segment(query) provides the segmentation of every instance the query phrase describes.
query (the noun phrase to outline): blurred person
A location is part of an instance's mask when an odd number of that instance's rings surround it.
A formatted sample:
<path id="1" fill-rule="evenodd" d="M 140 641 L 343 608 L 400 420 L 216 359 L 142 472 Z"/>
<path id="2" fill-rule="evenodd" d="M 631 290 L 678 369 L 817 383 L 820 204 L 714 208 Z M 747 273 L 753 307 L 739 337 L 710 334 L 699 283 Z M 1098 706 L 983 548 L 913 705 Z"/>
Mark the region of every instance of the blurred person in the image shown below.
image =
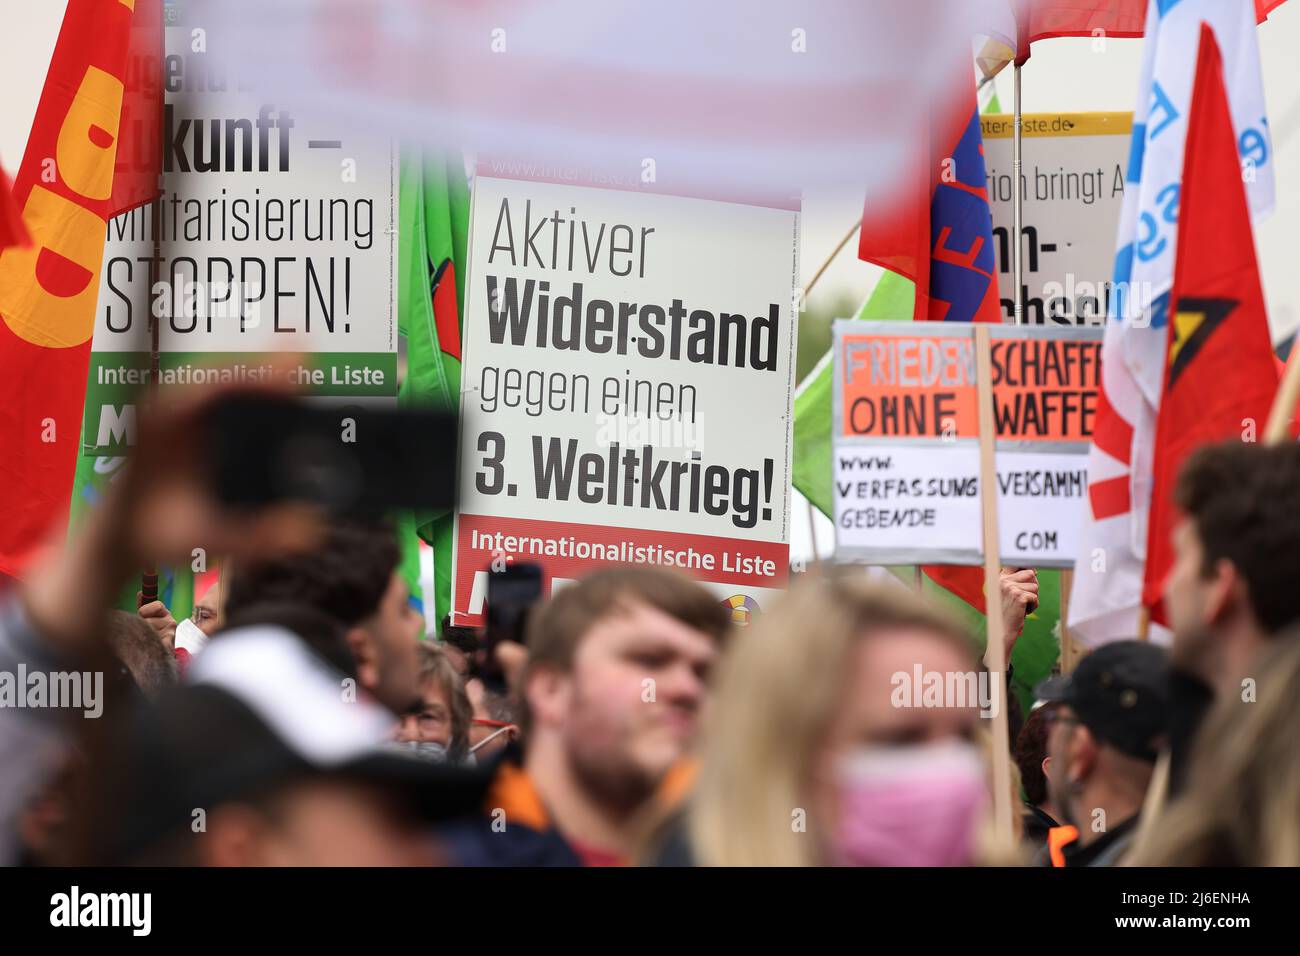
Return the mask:
<path id="1" fill-rule="evenodd" d="M 1270 644 L 1256 664 L 1260 674 L 1257 700 L 1245 705 L 1236 697 L 1219 702 L 1197 740 L 1185 791 L 1163 814 L 1149 844 L 1134 853 L 1133 866 L 1239 867 L 1243 866 L 1300 867 L 1300 752 L 1295 743 L 1296 728 L 1300 726 L 1300 629 L 1291 629 Z"/>
<path id="2" fill-rule="evenodd" d="M 156 702 L 167 689 L 176 685 L 179 676 L 176 660 L 156 631 L 137 615 L 121 610 L 110 610 L 105 621 L 106 643 L 115 661 L 115 669 L 106 674 L 108 690 L 120 703 L 142 705 Z M 25 804 L 17 819 L 17 833 L 21 848 L 19 862 L 26 865 L 61 865 L 69 862 L 69 816 L 78 786 L 84 784 L 85 763 L 80 746 L 68 744 L 58 758 L 57 767 Z"/>
<path id="3" fill-rule="evenodd" d="M 399 573 L 400 551 L 394 531 L 388 523 L 335 518 L 329 525 L 323 545 L 308 554 L 293 554 L 276 560 L 238 563 L 230 576 L 225 611 L 232 618 L 255 602 L 302 603 L 332 615 L 345 625 L 359 685 L 397 716 L 419 706 L 416 654 L 424 624 L 420 614 L 410 603 L 407 585 Z"/>
<path id="4" fill-rule="evenodd" d="M 480 652 L 481 646 L 478 631 L 473 627 L 451 625 L 448 615 L 443 617 L 440 627 L 441 646 L 457 671 L 463 679 L 469 679 L 475 671 L 475 655 Z"/>
<path id="5" fill-rule="evenodd" d="M 156 699 L 163 689 L 176 683 L 178 678 L 176 659 L 154 629 L 138 616 L 119 610 L 109 611 L 107 632 L 109 645 L 114 655 L 128 671 L 136 687 L 150 700 Z"/>
<path id="6" fill-rule="evenodd" d="M 483 676 L 486 652 L 482 636 L 476 628 L 451 626 L 449 616 L 443 622 L 444 648 L 455 656 L 457 648 L 465 668 L 465 686 L 472 710 L 469 738 L 470 750 L 478 762 L 490 762 L 498 758 L 520 738 L 517 709 L 509 690 L 494 683 L 490 686 Z M 502 640 L 495 647 L 497 663 L 502 665 L 508 681 L 517 676 L 527 658 L 527 649 L 516 641 Z"/>
<path id="7" fill-rule="evenodd" d="M 659 863 L 733 866 L 866 865 L 964 865 L 977 861 L 988 816 L 988 772 L 977 741 L 981 707 L 977 700 L 924 700 L 900 697 L 903 684 L 924 675 L 977 678 L 981 670 L 972 636 L 943 610 L 905 588 L 874 582 L 855 568 L 806 577 L 731 645 L 720 669 L 696 789 L 688 803 L 682 832 L 668 836 Z M 990 686 L 987 703 L 998 706 L 1001 698 Z"/>
<path id="8" fill-rule="evenodd" d="M 448 833 L 457 860 L 468 865 L 614 865 L 630 862 L 640 834 L 641 821 L 688 754 L 706 702 L 708 675 L 728 629 L 729 615 L 715 596 L 680 573 L 657 567 L 631 566 L 598 571 L 561 590 L 528 616 L 527 658 L 517 684 L 523 747 L 510 749 L 498 763 L 484 819 Z"/>
<path id="9" fill-rule="evenodd" d="M 210 637 L 224 625 L 223 609 L 221 599 L 222 594 L 221 581 L 219 580 L 209 587 L 194 607 L 191 618 L 194 624 L 206 635 Z"/>
<path id="10" fill-rule="evenodd" d="M 1188 458 L 1175 487 L 1175 500 L 1183 519 L 1173 529 L 1174 561 L 1163 585 L 1164 606 L 1175 636 L 1171 649 L 1170 696 L 1171 789 L 1175 791 L 1183 780 L 1196 731 L 1216 697 L 1239 697 L 1244 679 L 1260 674 L 1253 661 L 1278 633 L 1300 620 L 1300 588 L 1295 585 L 1295 570 L 1300 564 L 1300 446 L 1293 442 L 1272 446 L 1237 441 L 1201 448 Z"/>
<path id="11" fill-rule="evenodd" d="M 1158 752 L 1168 739 L 1168 655 L 1163 648 L 1141 641 L 1120 641 L 1100 646 L 1081 661 L 1072 673 L 1050 678 L 1034 690 L 1039 699 L 1056 702 L 1059 708 L 1049 714 L 1049 795 L 1063 822 L 1077 828 L 1077 838 L 1062 848 L 1065 867 L 1097 867 L 1117 865 L 1131 847 Z"/>
<path id="12" fill-rule="evenodd" d="M 220 582 L 210 586 L 195 605 L 190 617 L 185 621 L 177 622 L 170 611 L 162 601 L 143 602 L 142 592 L 137 592 L 137 601 L 140 605 L 137 614 L 155 630 L 169 648 L 191 650 L 193 648 L 183 648 L 177 640 L 177 631 L 187 629 L 190 624 L 205 637 L 211 636 L 223 624 L 220 602 Z M 202 647 L 202 638 L 189 642 Z"/>
<path id="13" fill-rule="evenodd" d="M 223 626 L 224 616 L 219 600 L 221 592 L 219 582 L 209 587 L 202 598 L 195 606 L 190 616 L 176 623 L 174 638 L 174 651 L 177 662 L 183 675 L 194 655 L 202 651 L 210 637 Z"/>
<path id="14" fill-rule="evenodd" d="M 88 858 L 108 864 L 237 866 L 422 865 L 444 860 L 428 829 L 430 824 L 477 809 L 489 781 L 466 770 L 442 767 L 384 747 L 392 720 L 385 708 L 364 700 L 347 700 L 338 692 L 343 675 L 332 669 L 297 636 L 280 627 L 258 625 L 224 633 L 193 663 L 187 683 L 164 695 L 155 712 L 140 717 L 113 739 L 96 766 L 93 805 L 80 808 L 88 820 Z"/>
<path id="15" fill-rule="evenodd" d="M 104 644 L 110 655 L 104 672 L 106 696 L 104 710 L 128 709 L 155 701 L 168 688 L 177 684 L 178 671 L 175 659 L 156 630 L 137 615 L 122 610 L 110 610 L 103 621 Z M 38 781 L 17 815 L 18 862 L 27 865 L 58 865 L 67 863 L 70 804 L 86 768 L 75 735 L 69 734 L 49 753 L 50 769 L 46 777 Z"/>
<path id="16" fill-rule="evenodd" d="M 1033 709 L 1023 725 L 1012 753 L 1013 759 L 1019 771 L 1024 798 L 1022 819 L 1026 841 L 1042 848 L 1050 830 L 1060 826 L 1060 812 L 1052 801 L 1049 789 L 1051 758 L 1048 752 L 1048 739 L 1053 716 L 1061 705 L 1054 703 L 1044 703 Z"/>
<path id="17" fill-rule="evenodd" d="M 223 629 L 214 632 L 213 642 L 221 642 L 227 634 L 239 632 L 246 628 L 259 625 L 283 628 L 291 633 L 329 666 L 345 678 L 355 681 L 357 677 L 356 662 L 346 637 L 347 629 L 338 619 L 319 609 L 302 603 L 269 601 L 244 607 L 231 617 Z"/>
<path id="18" fill-rule="evenodd" d="M 69 863 L 68 826 L 76 778 L 79 773 L 84 773 L 84 761 L 78 749 L 69 747 L 64 754 L 59 765 L 25 804 L 17 816 L 16 832 L 19 848 L 16 863 L 22 866 L 55 866 Z"/>
<path id="19" fill-rule="evenodd" d="M 48 546 L 34 555 L 18 588 L 0 594 L 0 672 L 55 675 L 76 672 L 114 675 L 120 670 L 110 652 L 104 614 L 128 580 L 147 564 L 188 561 L 195 545 L 240 559 L 255 554 L 265 557 L 313 547 L 319 536 L 320 512 L 296 502 L 281 502 L 256 511 L 229 512 L 213 499 L 200 447 L 201 421 L 217 399 L 237 393 L 285 394 L 284 375 L 271 374 L 266 385 L 257 388 L 228 386 L 165 390 L 165 396 L 139 414 L 135 452 L 103 497 L 70 536 L 61 528 L 51 529 Z M 94 734 L 108 722 L 84 717 L 124 718 L 139 705 L 135 700 L 120 708 L 122 696 L 109 693 L 99 714 L 59 707 L 0 707 L 0 860 L 0 864 L 14 861 L 18 847 L 18 816 L 65 761 L 69 742 L 75 737 Z M 120 682 L 105 681 L 106 691 Z"/>
<path id="20" fill-rule="evenodd" d="M 471 717 L 471 706 L 463 683 L 450 658 L 440 647 L 424 642 L 419 645 L 417 653 L 421 707 L 403 717 L 396 735 L 397 741 L 408 744 L 422 757 L 457 764 L 465 762 L 469 756 L 469 732 Z"/>
<path id="21" fill-rule="evenodd" d="M 469 741 L 471 751 L 479 762 L 491 761 L 505 752 L 509 745 L 519 740 L 520 734 L 516 709 L 508 694 L 496 692 L 486 687 L 481 679 L 473 678 L 465 683 L 472 710 Z"/>
<path id="22" fill-rule="evenodd" d="M 176 633 L 178 623 L 164 603 L 160 599 L 144 603 L 142 592 L 137 592 L 138 617 L 150 627 L 169 650 L 174 649 Z"/>
<path id="23" fill-rule="evenodd" d="M 1016 644 L 1023 633 L 1026 618 L 1038 608 L 1039 585 L 1036 569 L 1004 568 L 1000 569 L 999 581 L 1004 625 L 1004 652 L 1006 687 L 1005 703 L 1007 707 L 1008 748 L 1013 751 L 1024 723 L 1024 716 L 1018 695 L 1012 689 L 1014 674 L 1012 655 Z M 986 643 L 984 661 L 988 664 L 988 648 Z"/>

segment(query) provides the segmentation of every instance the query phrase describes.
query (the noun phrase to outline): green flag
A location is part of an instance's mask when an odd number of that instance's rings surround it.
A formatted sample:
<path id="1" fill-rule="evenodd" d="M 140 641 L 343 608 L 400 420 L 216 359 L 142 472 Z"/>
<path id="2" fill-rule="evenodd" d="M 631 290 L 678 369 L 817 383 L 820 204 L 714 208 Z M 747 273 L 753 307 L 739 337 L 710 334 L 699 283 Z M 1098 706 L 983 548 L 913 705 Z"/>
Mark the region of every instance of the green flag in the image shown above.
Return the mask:
<path id="1" fill-rule="evenodd" d="M 833 403 L 833 374 L 829 351 L 800 386 L 794 401 L 792 484 L 825 514 L 832 515 L 831 422 Z M 856 318 L 862 320 L 911 319 L 915 284 L 898 274 L 885 270 L 871 295 L 859 310 Z"/>
<path id="2" fill-rule="evenodd" d="M 398 397 L 401 404 L 424 404 L 455 411 L 459 409 L 461 329 L 470 198 L 463 162 L 459 155 L 447 156 L 412 149 L 403 151 L 400 175 L 399 244 L 399 330 L 406 342 L 406 371 Z M 398 517 L 403 550 L 402 572 L 413 594 L 420 594 L 417 535 L 433 547 L 435 595 L 423 595 L 424 601 L 433 600 L 438 620 L 450 611 L 453 516 L 451 512 L 410 514 Z"/>

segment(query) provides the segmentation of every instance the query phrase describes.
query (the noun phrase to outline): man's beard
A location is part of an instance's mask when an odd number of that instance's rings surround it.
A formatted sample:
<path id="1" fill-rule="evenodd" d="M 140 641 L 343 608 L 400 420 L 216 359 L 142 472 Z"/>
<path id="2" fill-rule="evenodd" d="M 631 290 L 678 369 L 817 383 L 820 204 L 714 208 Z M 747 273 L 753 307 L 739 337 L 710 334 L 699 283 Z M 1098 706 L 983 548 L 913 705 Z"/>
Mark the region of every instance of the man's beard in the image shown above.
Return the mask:
<path id="1" fill-rule="evenodd" d="M 580 743 L 567 749 L 572 770 L 582 786 L 600 802 L 620 813 L 632 813 L 652 796 L 659 783 L 659 775 L 649 773 L 621 748 L 614 748 L 598 753 L 587 752 Z"/>
<path id="2" fill-rule="evenodd" d="M 1056 817 L 1062 825 L 1078 826 L 1070 807 L 1070 796 L 1067 786 L 1063 783 L 1058 785 L 1049 779 L 1048 795 L 1056 812 Z"/>
<path id="3" fill-rule="evenodd" d="M 590 729 L 580 720 L 569 732 L 577 734 L 566 746 L 567 756 L 573 772 L 583 788 L 600 802 L 618 813 L 632 813 L 652 796 L 660 781 L 661 774 L 649 771 L 636 760 L 630 752 L 637 728 L 625 725 L 614 740 L 607 738 L 608 725 Z M 580 690 L 575 704 L 579 714 L 586 709 Z M 606 737 L 598 746 L 592 743 L 602 737 Z"/>

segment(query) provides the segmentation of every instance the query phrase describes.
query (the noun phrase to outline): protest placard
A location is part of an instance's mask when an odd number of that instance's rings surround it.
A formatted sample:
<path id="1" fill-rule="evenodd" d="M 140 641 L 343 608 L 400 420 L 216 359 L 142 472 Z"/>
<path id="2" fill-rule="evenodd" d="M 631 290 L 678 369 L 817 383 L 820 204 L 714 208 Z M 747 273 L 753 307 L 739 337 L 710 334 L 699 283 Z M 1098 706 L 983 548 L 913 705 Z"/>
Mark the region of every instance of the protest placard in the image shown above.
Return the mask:
<path id="1" fill-rule="evenodd" d="M 518 560 L 539 563 L 546 592 L 595 568 L 629 563 L 681 568 L 707 584 L 744 619 L 787 582 L 790 432 L 795 331 L 791 293 L 797 281 L 798 204 L 745 204 L 596 186 L 586 181 L 500 178 L 482 163 L 474 187 L 463 342 L 460 502 L 457 509 L 453 613 L 458 624 L 481 621 L 489 571 Z"/>
<path id="2" fill-rule="evenodd" d="M 1020 185 L 1023 201 L 1022 239 L 1024 270 L 1023 296 L 1025 321 L 1031 324 L 1084 324 L 1104 321 L 1112 293 L 1115 241 L 1123 201 L 1133 116 L 1126 112 L 1091 113 L 1027 114 L 1022 117 L 1024 145 Z M 1014 312 L 1011 241 L 1015 192 L 1012 147 L 1014 116 L 992 113 L 981 117 L 987 185 L 1003 311 L 1009 319 Z"/>
<path id="3" fill-rule="evenodd" d="M 289 373 L 308 395 L 358 398 L 391 397 L 397 393 L 396 251 L 397 156 L 390 142 L 328 126 L 294 110 L 292 105 L 247 89 L 238 78 L 214 73 L 208 53 L 196 48 L 189 28 L 168 27 L 163 71 L 165 110 L 162 126 L 164 186 L 157 217 L 152 205 L 144 205 L 109 222 L 96 315 L 83 427 L 84 455 L 117 455 L 133 441 L 136 398 L 150 377 L 150 313 L 159 316 L 160 383 L 257 382 L 267 376 L 272 353 L 290 351 L 304 355 L 301 367 Z M 157 226 L 160 281 L 152 286 L 150 269 Z"/>
<path id="4" fill-rule="evenodd" d="M 918 563 L 978 564 L 982 562 L 979 439 L 975 344 L 971 325 L 840 321 L 834 324 L 835 404 L 833 461 L 837 558 L 883 564 Z M 1014 566 L 1068 567 L 1072 562 L 1087 496 L 1086 453 L 1096 412 L 1102 331 L 1096 328 L 989 326 L 1001 560 Z"/>

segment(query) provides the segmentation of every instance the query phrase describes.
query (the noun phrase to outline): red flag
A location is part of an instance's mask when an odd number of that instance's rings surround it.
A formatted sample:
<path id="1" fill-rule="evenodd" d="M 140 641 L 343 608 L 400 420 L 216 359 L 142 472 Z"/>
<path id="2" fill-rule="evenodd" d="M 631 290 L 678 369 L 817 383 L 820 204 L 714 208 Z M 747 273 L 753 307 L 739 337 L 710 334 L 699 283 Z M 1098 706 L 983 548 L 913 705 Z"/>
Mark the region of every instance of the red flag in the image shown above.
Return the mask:
<path id="1" fill-rule="evenodd" d="M 132 7 L 126 0 L 69 0 L 12 194 L 32 238 L 32 246 L 0 250 L 0 448 L 0 481 L 5 505 L 0 513 L 0 571 L 15 575 L 52 526 L 64 520 L 75 466 L 107 221 L 112 210 L 114 162 L 118 145 Z"/>
<path id="2" fill-rule="evenodd" d="M 984 163 L 981 127 L 973 78 L 965 65 L 951 87 L 960 91 L 950 100 L 933 106 L 929 135 L 917 144 L 918 158 L 907 165 L 906 179 L 892 188 L 888 196 L 867 196 L 859 240 L 859 257 L 905 276 L 917 285 L 913 319 L 930 320 L 1002 322 L 1002 317 Z"/>
<path id="3" fill-rule="evenodd" d="M 984 568 L 980 566 L 928 565 L 922 567 L 924 573 L 934 581 L 966 602 L 982 613 L 987 613 L 984 590 L 985 580 Z"/>
<path id="4" fill-rule="evenodd" d="M 1022 65 L 1029 59 L 1032 42 L 1048 38 L 1103 36 L 1110 38 L 1135 38 L 1144 36 L 1148 0 L 1010 0 L 1015 21 L 1014 36 L 1005 24 L 989 31 L 990 41 L 980 55 L 980 64 L 986 75 L 994 75 L 1010 62 Z M 1285 0 L 1254 0 L 1258 22 L 1262 22 Z"/>
<path id="5" fill-rule="evenodd" d="M 1030 8 L 1032 0 L 1016 0 L 1014 15 L 1016 23 L 1016 42 L 1015 53 L 1013 62 L 1017 66 L 1023 66 L 1031 56 L 1031 51 L 1033 19 Z"/>
<path id="6" fill-rule="evenodd" d="M 1003 322 L 987 193 L 981 128 L 976 93 L 964 56 L 952 57 L 963 66 L 954 72 L 950 88 L 959 91 L 953 98 L 932 108 L 929 138 L 918 146 L 921 158 L 907 165 L 909 177 L 888 197 L 876 202 L 869 196 L 865 204 L 858 256 L 913 280 L 916 290 L 913 320 Z M 922 568 L 929 577 L 983 612 L 983 568 L 933 565 Z"/>
<path id="7" fill-rule="evenodd" d="M 1030 42 L 1054 37 L 1091 36 L 1098 30 L 1104 31 L 1105 36 L 1113 38 L 1141 37 L 1144 33 L 1148 0 L 1029 0 L 1029 23 L 1026 31 Z"/>
<path id="8" fill-rule="evenodd" d="M 1029 22 L 1027 32 L 1029 42 L 1055 37 L 1090 36 L 1100 29 L 1106 37 L 1117 38 L 1140 37 L 1144 35 L 1148 0 L 1029 0 Z M 1285 0 L 1254 0 L 1258 21 L 1263 22 L 1274 9 L 1282 4 Z"/>
<path id="9" fill-rule="evenodd" d="M 9 177 L 0 166 L 0 250 L 12 246 L 24 246 L 30 243 L 30 238 L 23 224 L 19 209 L 13 198 Z"/>
<path id="10" fill-rule="evenodd" d="M 1267 420 L 1278 381 L 1258 270 L 1250 217 L 1218 45 L 1210 28 L 1203 24 L 1186 143 L 1164 388 L 1158 417 L 1143 599 L 1157 622 L 1166 623 L 1160 598 L 1162 585 L 1173 559 L 1170 535 L 1176 516 L 1171 494 L 1180 466 L 1196 447 L 1227 439 L 1243 440 L 1243 430 L 1251 420 L 1259 430 Z"/>

